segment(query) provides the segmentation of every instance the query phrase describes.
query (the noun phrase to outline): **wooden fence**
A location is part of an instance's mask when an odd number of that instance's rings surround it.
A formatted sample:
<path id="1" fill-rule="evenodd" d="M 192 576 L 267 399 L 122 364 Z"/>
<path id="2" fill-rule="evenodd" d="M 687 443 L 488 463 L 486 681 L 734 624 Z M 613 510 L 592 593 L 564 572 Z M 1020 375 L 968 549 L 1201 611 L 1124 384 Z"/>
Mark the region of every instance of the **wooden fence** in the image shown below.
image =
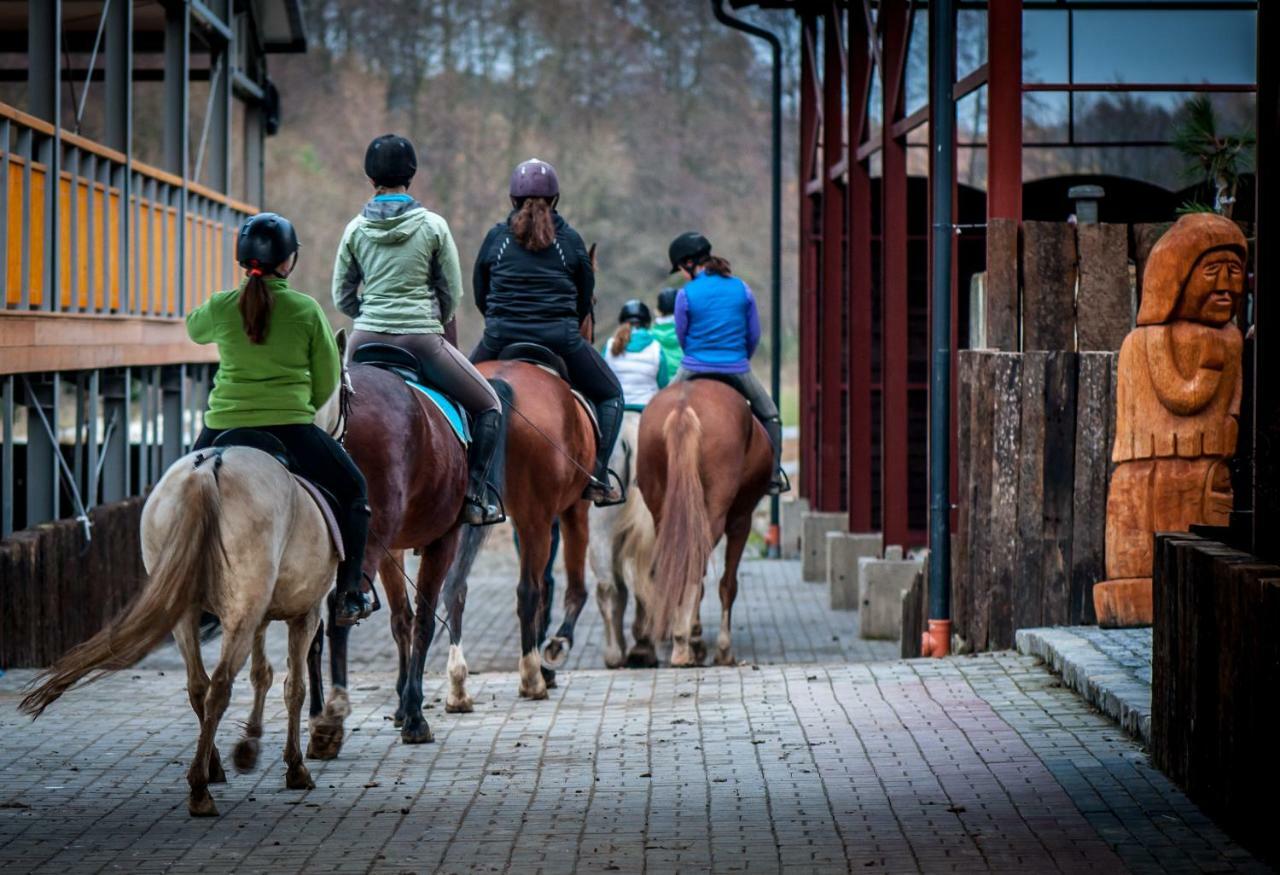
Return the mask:
<path id="1" fill-rule="evenodd" d="M 1113 435 L 1115 354 L 1104 352 L 1013 352 L 967 351 L 960 353 L 958 368 L 959 487 L 956 497 L 958 520 L 952 560 L 952 621 L 962 652 L 1012 648 L 1016 628 L 1093 622 L 1092 585 L 1103 579 L 1105 511 Z"/>
<path id="2" fill-rule="evenodd" d="M 1275 788 L 1280 780 L 1280 750 L 1274 741 L 1280 713 L 1280 567 L 1262 563 L 1256 557 L 1192 534 L 1158 534 L 1154 568 L 1154 629 L 1151 756 L 1153 763 L 1179 784 L 1236 838 L 1275 865 L 1280 864 L 1280 839 L 1274 829 Z"/>
<path id="3" fill-rule="evenodd" d="M 0 543 L 0 580 L 5 604 L 0 609 L 0 668 L 46 666 L 73 646 L 94 634 L 132 598 L 146 578 L 139 546 L 139 530 L 143 501 L 142 497 L 92 509 L 89 514 L 92 521 L 92 540 L 86 545 L 81 525 L 73 520 L 61 520 L 18 532 Z"/>

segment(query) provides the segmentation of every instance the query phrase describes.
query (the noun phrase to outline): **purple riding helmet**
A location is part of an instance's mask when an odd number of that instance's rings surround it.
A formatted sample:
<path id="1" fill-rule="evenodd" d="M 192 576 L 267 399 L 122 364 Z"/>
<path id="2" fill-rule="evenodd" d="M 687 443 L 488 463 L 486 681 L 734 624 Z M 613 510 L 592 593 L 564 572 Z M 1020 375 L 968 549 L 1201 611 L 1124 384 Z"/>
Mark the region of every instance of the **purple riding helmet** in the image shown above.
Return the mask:
<path id="1" fill-rule="evenodd" d="M 524 161 L 513 170 L 510 181 L 509 195 L 514 199 L 521 199 L 529 197 L 558 198 L 559 192 L 558 178 L 554 167 L 546 162 L 535 158 Z"/>

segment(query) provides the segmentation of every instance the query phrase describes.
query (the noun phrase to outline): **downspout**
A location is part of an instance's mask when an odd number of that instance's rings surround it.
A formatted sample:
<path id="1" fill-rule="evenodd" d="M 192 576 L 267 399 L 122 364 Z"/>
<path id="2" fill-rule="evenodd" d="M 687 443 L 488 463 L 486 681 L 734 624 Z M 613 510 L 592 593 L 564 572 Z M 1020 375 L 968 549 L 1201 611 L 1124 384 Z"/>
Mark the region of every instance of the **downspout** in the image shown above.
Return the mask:
<path id="1" fill-rule="evenodd" d="M 771 313 L 771 357 L 770 390 L 774 404 L 780 408 L 782 348 L 781 262 L 781 152 L 782 126 L 781 41 L 774 33 L 732 16 L 724 10 L 724 0 L 711 0 L 712 12 L 723 25 L 769 42 L 772 53 L 772 134 L 771 249 L 772 270 L 770 307 Z M 770 502 L 769 555 L 775 559 L 780 555 L 780 504 L 778 496 L 772 496 Z"/>
<path id="2" fill-rule="evenodd" d="M 953 187 L 955 171 L 955 109 L 953 88 L 956 47 L 953 0 L 934 0 L 929 5 L 929 38 L 932 44 L 931 61 L 931 130 L 933 161 L 931 226 L 933 231 L 932 310 L 931 339 L 934 353 L 930 375 L 929 466 L 930 509 L 929 518 L 929 601 L 928 629 L 923 635 L 922 656 L 946 657 L 950 649 L 951 626 L 950 615 L 950 422 L 951 304 L 953 229 Z"/>

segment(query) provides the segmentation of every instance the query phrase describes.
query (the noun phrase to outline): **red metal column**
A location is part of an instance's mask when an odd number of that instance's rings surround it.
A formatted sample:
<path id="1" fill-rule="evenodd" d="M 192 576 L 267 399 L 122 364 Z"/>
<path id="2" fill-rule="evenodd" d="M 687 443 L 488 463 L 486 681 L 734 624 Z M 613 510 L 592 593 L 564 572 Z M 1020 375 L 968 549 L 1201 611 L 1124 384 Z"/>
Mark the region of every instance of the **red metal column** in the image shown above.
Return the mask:
<path id="1" fill-rule="evenodd" d="M 908 186 L 905 137 L 895 138 L 890 133 L 893 123 L 903 115 L 903 71 L 905 67 L 909 8 L 906 0 L 885 0 L 880 8 L 879 27 L 882 33 L 883 151 L 882 203 L 883 207 L 882 280 L 883 385 L 882 400 L 882 495 L 884 544 L 908 544 L 908 500 Z"/>
<path id="2" fill-rule="evenodd" d="M 820 188 L 816 194 L 809 189 L 817 164 L 817 140 L 820 117 L 817 96 L 818 86 L 815 54 L 816 16 L 805 11 L 801 16 L 801 31 L 799 212 L 800 240 L 799 267 L 800 351 L 800 495 L 812 501 L 816 500 L 818 477 L 817 437 L 818 429 L 816 402 L 818 390 L 818 368 L 817 297 L 819 293 L 817 264 L 818 242 L 815 238 L 813 198 L 821 196 Z"/>
<path id="3" fill-rule="evenodd" d="M 871 79 L 871 66 L 866 18 L 859 4 L 854 4 L 847 14 L 848 102 L 848 248 L 847 260 L 849 277 L 848 320 L 848 507 L 850 532 L 869 532 L 872 528 L 872 356 L 873 281 L 871 265 L 871 183 L 867 162 L 854 160 L 863 137 Z"/>
<path id="4" fill-rule="evenodd" d="M 1022 186 L 1022 0 L 991 0 L 988 11 L 988 161 L 988 218 L 1004 218 L 1021 221 Z"/>
<path id="5" fill-rule="evenodd" d="M 820 436 L 816 509 L 833 512 L 843 509 L 845 497 L 841 489 L 841 469 L 845 447 L 845 410 L 842 392 L 844 356 L 843 340 L 846 287 L 844 268 L 845 195 L 840 177 L 843 172 L 844 158 L 843 91 L 845 82 L 841 14 L 835 2 L 829 2 L 825 13 L 823 31 L 823 77 L 822 246 L 821 261 L 822 279 L 819 336 L 820 396 L 818 400 Z"/>

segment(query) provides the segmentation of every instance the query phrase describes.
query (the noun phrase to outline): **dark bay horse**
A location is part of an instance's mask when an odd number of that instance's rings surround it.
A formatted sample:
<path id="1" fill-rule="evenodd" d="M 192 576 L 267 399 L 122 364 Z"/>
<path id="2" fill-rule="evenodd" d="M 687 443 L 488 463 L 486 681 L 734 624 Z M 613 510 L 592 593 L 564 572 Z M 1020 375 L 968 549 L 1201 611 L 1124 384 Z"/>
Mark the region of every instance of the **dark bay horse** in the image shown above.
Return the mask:
<path id="1" fill-rule="evenodd" d="M 433 738 L 422 712 L 424 663 L 434 634 L 442 587 L 460 541 L 460 517 L 467 480 L 467 454 L 436 406 L 394 374 L 365 364 L 352 364 L 347 372 L 352 390 L 348 398 L 345 446 L 366 478 L 372 515 L 363 571 L 371 580 L 377 572 L 389 604 L 391 633 L 398 647 L 398 708 L 394 717 L 405 743 L 425 743 Z M 334 625 L 331 613 L 328 627 L 332 689 L 328 703 L 324 701 L 322 685 L 323 628 L 316 637 L 308 660 L 311 684 L 311 738 L 307 755 L 325 760 L 337 756 L 343 741 L 343 720 L 351 712 L 347 692 L 347 655 L 349 628 Z M 448 669 L 450 688 L 445 710 L 452 712 L 471 712 L 472 703 L 464 688 L 467 670 L 459 642 L 450 648 Z M 403 560 L 406 549 L 422 553 L 416 580 L 416 605 L 409 604 Z M 458 642 L 464 599 L 446 594 L 451 640 Z"/>
<path id="2" fill-rule="evenodd" d="M 700 665 L 704 656 L 699 611 L 708 559 L 722 536 L 727 537 L 724 572 L 720 582 L 721 621 L 715 661 L 721 665 L 732 665 L 731 614 L 738 587 L 737 570 L 751 530 L 752 513 L 769 486 L 772 453 L 767 434 L 751 412 L 744 398 L 729 385 L 705 378 L 676 383 L 660 391 L 646 407 L 641 417 L 636 480 L 655 521 L 657 545 L 651 596 L 644 605 L 654 641 L 671 634 L 673 639 L 672 666 Z"/>

